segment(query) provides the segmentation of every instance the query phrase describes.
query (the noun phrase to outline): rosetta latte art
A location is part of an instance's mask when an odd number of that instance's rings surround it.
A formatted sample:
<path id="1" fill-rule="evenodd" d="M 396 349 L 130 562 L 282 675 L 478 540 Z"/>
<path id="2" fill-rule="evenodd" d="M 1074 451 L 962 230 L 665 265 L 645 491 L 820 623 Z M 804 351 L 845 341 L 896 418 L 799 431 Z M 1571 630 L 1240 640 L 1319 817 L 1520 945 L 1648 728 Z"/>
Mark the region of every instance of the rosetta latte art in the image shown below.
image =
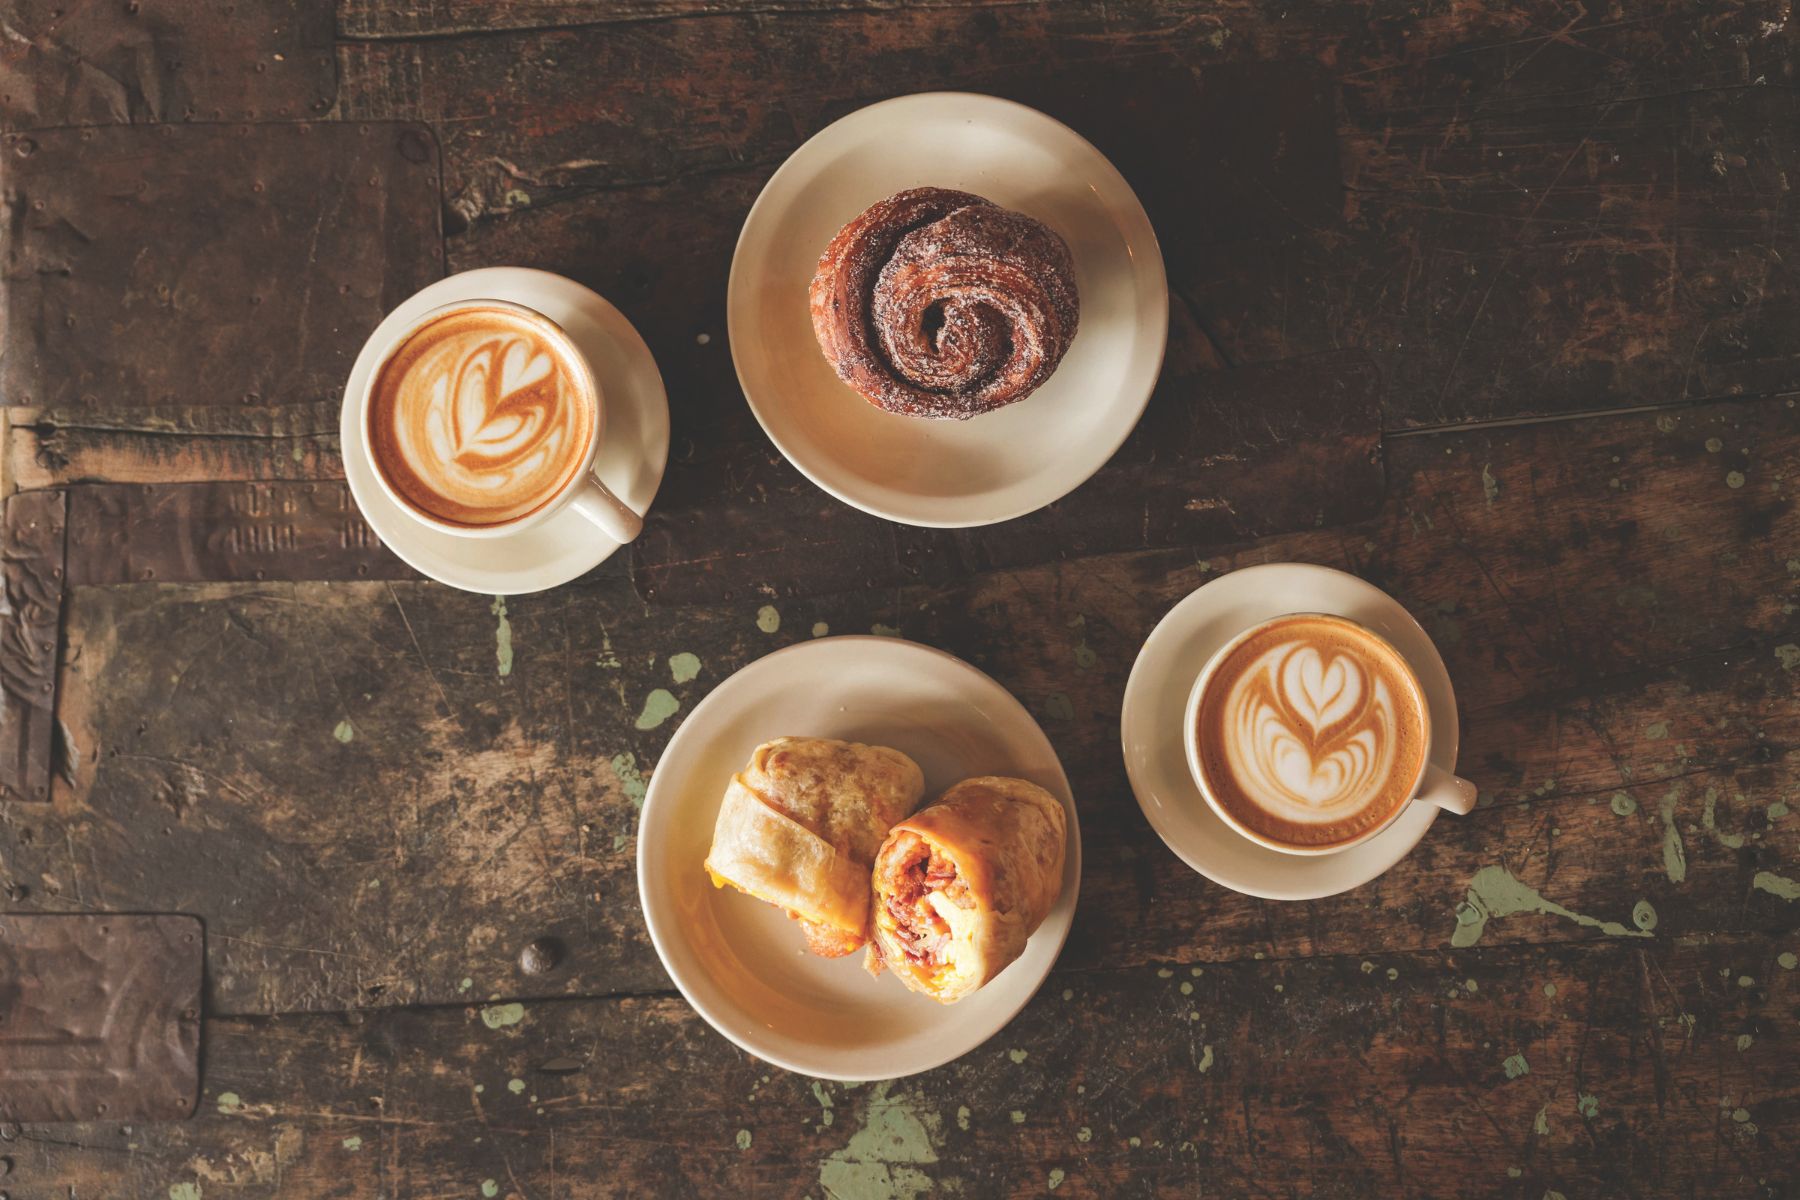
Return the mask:
<path id="1" fill-rule="evenodd" d="M 1201 711 L 1198 730 L 1209 783 L 1225 808 L 1254 831 L 1283 842 L 1318 845 L 1342 841 L 1386 820 L 1409 797 L 1423 758 L 1424 725 L 1416 694 L 1391 652 L 1371 636 L 1329 619 L 1301 616 L 1271 627 L 1245 641 L 1215 672 Z"/>
<path id="2" fill-rule="evenodd" d="M 446 315 L 415 333 L 382 370 L 371 411 L 371 431 L 384 472 L 406 499 L 433 517 L 461 524 L 486 525 L 507 522 L 529 513 L 560 492 L 582 460 L 592 425 L 592 399 L 581 391 L 562 348 L 528 318 L 504 309 L 470 309 Z"/>

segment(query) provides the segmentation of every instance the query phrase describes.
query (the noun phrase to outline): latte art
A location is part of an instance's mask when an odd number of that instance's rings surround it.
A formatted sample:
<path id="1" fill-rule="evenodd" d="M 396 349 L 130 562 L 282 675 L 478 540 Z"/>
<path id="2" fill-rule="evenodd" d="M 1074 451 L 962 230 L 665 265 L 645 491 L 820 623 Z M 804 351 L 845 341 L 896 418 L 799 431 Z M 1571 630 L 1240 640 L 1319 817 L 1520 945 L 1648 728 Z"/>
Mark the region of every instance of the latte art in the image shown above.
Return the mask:
<path id="1" fill-rule="evenodd" d="M 397 492 L 427 515 L 457 525 L 494 525 L 522 518 L 563 491 L 584 462 L 594 427 L 596 400 L 564 339 L 547 323 L 503 307 L 472 307 L 445 314 L 414 332 L 380 369 L 372 394 L 369 421 L 374 459 Z"/>
<path id="2" fill-rule="evenodd" d="M 1334 618 L 1298 616 L 1272 623 L 1247 639 L 1216 668 L 1201 703 L 1198 725 L 1202 762 L 1209 787 L 1230 815 L 1253 831 L 1284 843 L 1314 846 L 1348 840 L 1384 821 L 1409 799 L 1422 766 L 1425 732 L 1421 704 L 1407 668 L 1389 646 L 1355 625 Z"/>

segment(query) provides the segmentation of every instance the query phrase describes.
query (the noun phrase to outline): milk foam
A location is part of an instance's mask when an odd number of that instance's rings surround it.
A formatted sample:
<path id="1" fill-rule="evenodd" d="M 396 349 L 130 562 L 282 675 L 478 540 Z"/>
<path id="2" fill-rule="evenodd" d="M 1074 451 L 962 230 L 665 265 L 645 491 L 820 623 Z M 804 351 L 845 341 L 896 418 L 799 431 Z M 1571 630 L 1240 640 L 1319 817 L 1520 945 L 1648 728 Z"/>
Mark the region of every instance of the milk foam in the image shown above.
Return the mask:
<path id="1" fill-rule="evenodd" d="M 1383 819 L 1406 798 L 1420 764 L 1422 727 L 1412 693 L 1395 694 L 1407 684 L 1379 648 L 1361 646 L 1343 631 L 1297 619 L 1292 626 L 1271 628 L 1269 638 L 1253 638 L 1219 668 L 1203 705 L 1200 730 L 1209 779 L 1227 809 L 1263 834 L 1291 841 L 1322 843 L 1344 839 Z"/>
<path id="2" fill-rule="evenodd" d="M 438 518 L 465 524 L 496 524 L 527 514 L 561 491 L 584 453 L 592 425 L 592 399 L 576 385 L 562 351 L 533 322 L 505 310 L 473 309 L 449 314 L 415 333 L 382 370 L 371 412 L 371 432 L 383 471 L 408 500 Z"/>

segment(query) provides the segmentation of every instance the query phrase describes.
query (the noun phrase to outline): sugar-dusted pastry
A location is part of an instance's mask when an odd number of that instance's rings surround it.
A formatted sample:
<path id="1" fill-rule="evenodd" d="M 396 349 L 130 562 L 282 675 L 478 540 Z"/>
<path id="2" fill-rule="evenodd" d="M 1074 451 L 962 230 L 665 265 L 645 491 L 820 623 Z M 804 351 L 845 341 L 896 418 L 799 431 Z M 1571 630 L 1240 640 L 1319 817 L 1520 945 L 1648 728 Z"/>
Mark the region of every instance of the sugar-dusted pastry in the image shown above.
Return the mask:
<path id="1" fill-rule="evenodd" d="M 819 956 L 840 958 L 866 943 L 871 864 L 890 826 L 913 811 L 924 794 L 921 769 L 907 756 L 890 748 L 818 738 L 780 738 L 759 746 L 727 787 L 705 865 L 716 887 L 730 886 L 782 908 L 801 925 L 809 951 Z"/>
<path id="2" fill-rule="evenodd" d="M 969 193 L 928 187 L 905 190 L 869 208 L 840 229 L 822 255 L 810 287 L 811 316 L 819 345 L 841 379 L 876 406 L 905 416 L 966 419 L 1021 400 L 1041 385 L 1058 366 L 1078 328 L 1080 308 L 1072 257 L 1064 240 L 1042 222 Z"/>
<path id="3" fill-rule="evenodd" d="M 1065 857 L 1065 812 L 1060 802 L 1042 788 L 1020 779 L 979 776 L 956 784 L 939 799 L 892 828 L 875 861 L 873 931 L 867 966 L 877 973 L 884 962 L 908 987 L 944 1003 L 953 1003 L 986 984 L 1021 955 L 1029 938 L 1047 916 L 1060 893 Z"/>

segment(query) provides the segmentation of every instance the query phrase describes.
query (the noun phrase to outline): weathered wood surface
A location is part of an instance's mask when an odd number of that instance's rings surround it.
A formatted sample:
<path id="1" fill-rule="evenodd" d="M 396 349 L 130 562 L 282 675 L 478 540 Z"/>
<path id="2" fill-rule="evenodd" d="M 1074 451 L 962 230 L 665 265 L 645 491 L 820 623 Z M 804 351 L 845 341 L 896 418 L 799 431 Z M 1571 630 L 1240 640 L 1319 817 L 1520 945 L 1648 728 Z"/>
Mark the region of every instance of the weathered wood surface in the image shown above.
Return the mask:
<path id="1" fill-rule="evenodd" d="M 10 497 L 5 503 L 3 529 L 0 535 L 0 699 L 0 801 L 48 801 L 55 743 L 56 686 L 61 609 L 67 583 L 65 565 L 66 497 L 57 493 Z"/>
<path id="2" fill-rule="evenodd" d="M 1792 1194 L 1800 1067 L 1792 1021 L 1800 977 L 1764 938 L 1660 939 L 1653 942 L 1239 963 L 1198 968 L 1058 972 L 1006 1032 L 955 1064 L 914 1080 L 845 1086 L 772 1071 L 713 1035 L 677 997 L 392 1011 L 350 1023 L 333 1016 L 215 1019 L 208 1023 L 207 1095 L 196 1120 L 183 1124 L 26 1129 L 7 1188 L 21 1200 L 65 1200 L 65 1193 L 230 1196 L 378 1197 L 995 1196 L 1780 1196 Z"/>
<path id="3" fill-rule="evenodd" d="M 1516 880 L 1581 917 L 1625 926 L 1640 899 L 1662 913 L 1662 936 L 1792 931 L 1800 914 L 1755 881 L 1790 880 L 1800 822 L 1784 816 L 1793 781 L 1799 540 L 1788 483 L 1800 469 L 1800 428 L 1786 403 L 1745 403 L 1393 441 L 1394 495 L 1379 517 L 1349 528 L 1274 538 L 1202 561 L 1178 552 L 1137 553 L 992 573 L 952 585 L 674 609 L 642 605 L 615 569 L 576 589 L 498 604 L 425 584 L 78 588 L 71 598 L 61 707 L 79 763 L 47 814 L 10 813 L 19 848 L 8 866 L 42 906 L 139 906 L 200 913 L 210 920 L 212 1010 L 247 1013 L 665 988 L 636 910 L 632 838 L 644 778 L 682 714 L 732 669 L 824 626 L 835 633 L 891 629 L 964 655 L 996 676 L 1045 720 L 1080 797 L 1089 870 L 1067 964 L 1085 968 L 1428 950 L 1475 933 L 1484 945 L 1603 937 L 1580 920 L 1527 913 L 1471 924 L 1470 888 L 1487 907 Z M 1150 836 L 1125 784 L 1117 746 L 1118 701 L 1138 644 L 1169 605 L 1220 570 L 1268 560 L 1318 561 L 1353 569 L 1400 596 L 1441 642 L 1464 707 L 1463 768 L 1486 795 L 1474 817 L 1440 822 L 1422 848 L 1378 882 L 1338 900 L 1282 905 L 1234 896 L 1195 877 Z M 544 981 L 516 975 L 518 950 L 543 934 L 571 945 L 568 968 Z M 668 659 L 697 654 L 698 677 L 678 682 Z M 681 706 L 666 720 L 648 697 L 660 688 Z"/>
<path id="4" fill-rule="evenodd" d="M 586 280 L 626 306 L 665 365 L 691 354 L 694 334 L 718 327 L 696 296 L 717 301 L 734 233 L 763 179 L 807 135 L 862 102 L 925 88 L 1015 89 L 1046 73 L 1191 66 L 1203 81 L 1222 64 L 1290 60 L 1320 63 L 1339 88 L 1342 179 L 1330 181 L 1336 219 L 1292 220 L 1285 236 L 1219 237 L 1172 282 L 1232 362 L 1256 362 L 1356 344 L 1373 352 L 1389 378 L 1389 423 L 1417 425 L 1795 388 L 1800 370 L 1785 334 L 1794 321 L 1795 215 L 1782 199 L 1796 151 L 1789 16 L 1782 0 L 1733 4 L 1699 18 L 1686 0 L 1661 0 L 1616 16 L 1549 3 L 1472 5 L 1432 20 L 1345 4 L 1284 21 L 1283 5 L 992 4 L 863 13 L 832 6 L 779 18 L 757 13 L 616 24 L 631 9 L 600 3 L 560 6 L 595 27 L 359 43 L 341 49 L 341 114 L 431 121 L 443 137 L 450 210 L 473 227 L 450 242 L 456 266 L 503 261 L 528 239 L 540 256 L 599 266 Z M 457 28 L 463 6 L 408 7 L 424 33 Z M 684 321 L 668 327 L 646 317 L 658 293 L 682 298 Z M 1244 98 L 1214 125 L 1260 121 L 1255 99 Z M 495 24 L 534 19 L 536 5 L 506 5 Z M 602 259 L 593 246 L 636 241 Z M 1313 196 L 1300 170 L 1291 194 Z M 1210 114 L 1169 113 L 1167 125 Z"/>
<path id="5" fill-rule="evenodd" d="M 442 271 L 436 146 L 430 131 L 413 124 L 287 124 L 101 127 L 8 134 L 0 167 L 10 206 L 4 236 L 6 294 L 0 400 L 10 406 L 49 408 L 317 403 L 339 397 L 355 353 L 382 316 Z"/>
<path id="6" fill-rule="evenodd" d="M 177 4 L 138 0 L 94 4 L 68 0 L 10 0 L 0 47 L 0 129 L 149 122 L 281 120 L 321 116 L 332 107 L 336 83 L 330 12 L 309 0 L 181 0 Z"/>

